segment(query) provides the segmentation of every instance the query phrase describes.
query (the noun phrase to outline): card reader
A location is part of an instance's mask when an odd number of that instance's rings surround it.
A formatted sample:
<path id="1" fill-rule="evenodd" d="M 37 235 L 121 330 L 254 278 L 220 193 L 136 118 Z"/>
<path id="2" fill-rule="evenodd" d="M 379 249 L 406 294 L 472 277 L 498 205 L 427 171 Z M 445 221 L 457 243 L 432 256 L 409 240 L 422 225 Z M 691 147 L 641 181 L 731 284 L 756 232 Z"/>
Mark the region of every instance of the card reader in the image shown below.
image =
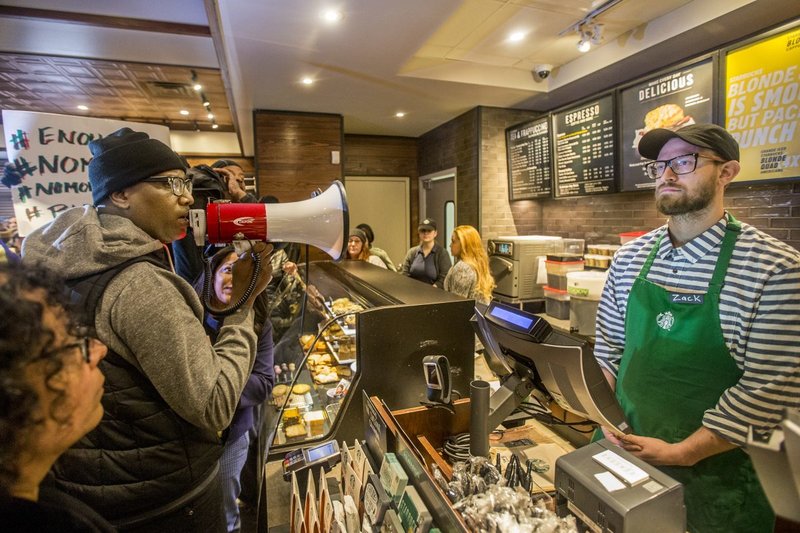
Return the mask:
<path id="1" fill-rule="evenodd" d="M 290 481 L 292 472 L 296 472 L 299 476 L 302 471 L 320 466 L 324 466 L 328 470 L 338 463 L 341 459 L 340 449 L 338 443 L 334 440 L 318 445 L 294 450 L 286 454 L 283 460 L 283 480 Z"/>

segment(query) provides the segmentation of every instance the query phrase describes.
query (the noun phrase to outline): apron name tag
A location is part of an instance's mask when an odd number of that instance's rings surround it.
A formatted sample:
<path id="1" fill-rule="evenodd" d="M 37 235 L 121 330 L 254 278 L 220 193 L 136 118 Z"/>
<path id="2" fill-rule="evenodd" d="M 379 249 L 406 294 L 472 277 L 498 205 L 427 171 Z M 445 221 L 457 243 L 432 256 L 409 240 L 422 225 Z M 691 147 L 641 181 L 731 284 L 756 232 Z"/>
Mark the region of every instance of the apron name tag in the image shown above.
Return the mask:
<path id="1" fill-rule="evenodd" d="M 675 293 L 670 293 L 670 303 L 687 304 L 695 304 L 695 305 L 704 303 L 704 294 L 697 294 Z"/>

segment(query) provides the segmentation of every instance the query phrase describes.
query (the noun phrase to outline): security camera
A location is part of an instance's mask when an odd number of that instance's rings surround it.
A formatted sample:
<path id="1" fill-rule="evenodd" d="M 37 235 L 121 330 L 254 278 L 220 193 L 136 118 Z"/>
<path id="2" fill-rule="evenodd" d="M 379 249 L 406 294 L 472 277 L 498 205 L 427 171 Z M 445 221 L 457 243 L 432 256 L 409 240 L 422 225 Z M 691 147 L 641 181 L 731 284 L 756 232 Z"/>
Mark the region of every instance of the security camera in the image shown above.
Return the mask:
<path id="1" fill-rule="evenodd" d="M 549 77 L 553 67 L 551 64 L 539 64 L 534 67 L 534 72 L 539 79 L 543 80 Z"/>

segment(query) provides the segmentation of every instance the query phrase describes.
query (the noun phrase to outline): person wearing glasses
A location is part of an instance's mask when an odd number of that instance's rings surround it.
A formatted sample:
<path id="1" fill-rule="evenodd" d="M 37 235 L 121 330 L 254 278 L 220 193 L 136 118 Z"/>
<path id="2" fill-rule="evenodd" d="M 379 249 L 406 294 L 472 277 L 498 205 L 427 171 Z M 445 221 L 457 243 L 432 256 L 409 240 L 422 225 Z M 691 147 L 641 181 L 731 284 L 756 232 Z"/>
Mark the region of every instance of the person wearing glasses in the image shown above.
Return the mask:
<path id="1" fill-rule="evenodd" d="M 446 276 L 452 265 L 451 259 L 446 250 L 435 242 L 437 231 L 436 223 L 433 219 L 427 218 L 419 224 L 418 229 L 420 244 L 409 249 L 402 265 L 401 273 L 414 279 L 443 288 Z"/>
<path id="2" fill-rule="evenodd" d="M 725 209 L 725 190 L 740 172 L 738 143 L 725 129 L 713 124 L 694 124 L 677 130 L 655 129 L 644 135 L 637 149 L 650 162 L 645 165 L 646 174 L 655 181 L 655 199 L 658 210 L 669 217 L 666 224 L 625 245 L 615 254 L 597 314 L 595 354 L 620 402 L 634 434 L 617 437 L 604 428 L 605 436 L 640 458 L 658 467 L 684 485 L 688 529 L 693 532 L 724 531 L 756 533 L 773 530 L 774 517 L 744 447 L 750 427 L 757 432 L 773 428 L 782 420 L 784 409 L 800 407 L 800 304 L 800 252 L 735 217 Z"/>
<path id="3" fill-rule="evenodd" d="M 253 325 L 252 301 L 268 283 L 271 268 L 263 268 L 250 299 L 236 312 L 224 318 L 213 345 L 203 327 L 203 307 L 192 286 L 172 271 L 166 244 L 186 234 L 189 208 L 194 198 L 183 160 L 164 143 L 125 127 L 88 145 L 93 157 L 88 166 L 93 205 L 68 209 L 48 224 L 34 231 L 23 241 L 22 264 L 41 263 L 63 275 L 93 334 L 109 348 L 100 366 L 107 379 L 103 399 L 105 413 L 100 425 L 58 459 L 53 469 L 56 486 L 86 503 L 123 531 L 226 531 L 218 472 L 222 431 L 229 426 L 254 362 L 257 340 Z M 234 268 L 234 289 L 249 282 Z M 269 265 L 267 246 L 262 253 L 262 265 Z"/>
<path id="4" fill-rule="evenodd" d="M 62 280 L 43 268 L 0 264 L 0 313 L 4 321 L 0 342 L 0 439 L 0 528 L 6 531 L 110 532 L 115 530 L 94 511 L 68 495 L 50 489 L 43 481 L 51 467 L 60 455 L 99 423 L 103 414 L 102 401 L 104 377 L 98 366 L 107 351 L 102 343 L 78 330 L 72 320 Z"/>

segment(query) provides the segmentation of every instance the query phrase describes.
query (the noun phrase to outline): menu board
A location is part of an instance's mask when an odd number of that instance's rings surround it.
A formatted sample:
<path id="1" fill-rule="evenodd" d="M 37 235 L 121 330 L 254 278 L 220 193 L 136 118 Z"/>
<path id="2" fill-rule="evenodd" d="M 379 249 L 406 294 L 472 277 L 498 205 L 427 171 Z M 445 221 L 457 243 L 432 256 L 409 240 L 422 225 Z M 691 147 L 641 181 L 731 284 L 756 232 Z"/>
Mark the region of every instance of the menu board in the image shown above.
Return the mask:
<path id="1" fill-rule="evenodd" d="M 549 124 L 549 118 L 546 117 L 511 127 L 506 130 L 506 140 L 509 182 L 509 197 L 510 201 L 550 196 L 552 187 L 551 146 Z"/>
<path id="2" fill-rule="evenodd" d="M 736 182 L 796 177 L 800 176 L 800 28 L 795 28 L 732 51 L 726 55 L 726 128 L 739 143 L 741 170 Z"/>
<path id="3" fill-rule="evenodd" d="M 554 192 L 556 197 L 566 197 L 615 192 L 615 162 L 614 119 L 614 102 L 612 94 L 598 99 L 554 114 L 553 126 L 556 149 L 555 180 Z"/>
<path id="4" fill-rule="evenodd" d="M 711 59 L 660 75 L 621 91 L 621 191 L 630 191 L 655 188 L 655 182 L 647 177 L 644 171 L 644 165 L 648 160 L 641 157 L 638 152 L 638 144 L 643 135 L 652 129 L 659 128 L 678 129 L 691 124 L 712 122 L 714 100 L 713 96 L 713 65 Z"/>

